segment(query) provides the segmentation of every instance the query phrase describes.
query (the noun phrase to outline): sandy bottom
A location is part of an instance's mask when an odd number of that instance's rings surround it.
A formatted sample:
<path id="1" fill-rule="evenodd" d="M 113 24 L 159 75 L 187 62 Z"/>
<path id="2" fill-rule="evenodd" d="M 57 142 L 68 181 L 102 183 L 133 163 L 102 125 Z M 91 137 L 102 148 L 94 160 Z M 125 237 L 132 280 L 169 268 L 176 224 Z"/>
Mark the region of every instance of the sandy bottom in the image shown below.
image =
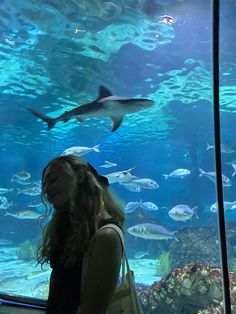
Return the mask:
<path id="1" fill-rule="evenodd" d="M 1 275 L 0 280 L 0 293 L 4 293 L 16 296 L 30 297 L 42 299 L 47 299 L 48 289 L 48 284 L 51 270 L 49 266 L 45 267 L 41 270 L 40 266 L 36 266 L 36 261 L 22 261 L 17 258 L 17 247 L 11 247 L 7 248 L 0 248 L 0 271 Z M 156 275 L 157 259 L 129 259 L 130 268 L 134 271 L 136 283 L 139 283 L 147 285 L 151 285 L 154 281 L 158 281 L 161 279 Z"/>

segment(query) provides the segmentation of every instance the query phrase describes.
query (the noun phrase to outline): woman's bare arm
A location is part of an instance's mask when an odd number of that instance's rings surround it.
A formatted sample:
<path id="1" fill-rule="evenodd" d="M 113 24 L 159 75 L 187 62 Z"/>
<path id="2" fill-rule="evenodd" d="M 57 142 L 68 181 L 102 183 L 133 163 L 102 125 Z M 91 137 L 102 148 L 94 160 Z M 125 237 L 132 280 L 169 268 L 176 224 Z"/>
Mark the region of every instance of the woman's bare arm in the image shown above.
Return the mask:
<path id="1" fill-rule="evenodd" d="M 88 262 L 88 270 L 84 290 L 81 296 L 80 314 L 105 314 L 110 301 L 117 284 L 121 262 L 122 254 L 122 245 L 118 233 L 113 229 L 104 228 L 106 229 L 98 230 L 93 239 L 90 248 L 90 256 Z"/>

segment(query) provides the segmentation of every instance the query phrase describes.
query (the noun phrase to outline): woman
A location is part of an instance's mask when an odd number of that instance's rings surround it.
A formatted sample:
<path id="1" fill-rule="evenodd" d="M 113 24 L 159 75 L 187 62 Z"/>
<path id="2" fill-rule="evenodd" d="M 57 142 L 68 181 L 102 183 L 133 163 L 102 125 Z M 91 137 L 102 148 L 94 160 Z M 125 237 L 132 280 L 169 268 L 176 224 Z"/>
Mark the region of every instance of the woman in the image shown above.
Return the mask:
<path id="1" fill-rule="evenodd" d="M 115 201 L 108 189 L 109 184 L 107 178 L 100 176 L 90 164 L 73 155 L 58 157 L 50 161 L 43 171 L 42 182 L 42 198 L 45 205 L 47 201 L 55 208 L 52 218 L 44 230 L 41 244 L 38 251 L 37 261 L 42 265 L 49 262 L 52 269 L 50 280 L 49 293 L 46 312 L 48 314 L 105 314 L 114 291 L 117 284 L 122 256 L 122 247 L 118 233 L 110 228 L 98 229 L 107 223 L 116 223 L 123 231 L 124 223 L 124 213 L 122 209 Z M 86 279 L 86 284 L 83 294 L 80 296 L 80 289 L 83 254 L 89 248 L 90 254 Z"/>

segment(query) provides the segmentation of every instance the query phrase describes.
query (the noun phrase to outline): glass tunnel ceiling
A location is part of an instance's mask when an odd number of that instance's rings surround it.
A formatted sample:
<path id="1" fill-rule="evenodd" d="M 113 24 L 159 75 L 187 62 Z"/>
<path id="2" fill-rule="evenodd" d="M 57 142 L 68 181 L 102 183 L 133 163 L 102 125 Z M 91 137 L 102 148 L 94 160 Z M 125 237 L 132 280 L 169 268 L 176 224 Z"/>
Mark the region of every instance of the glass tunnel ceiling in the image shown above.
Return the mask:
<path id="1" fill-rule="evenodd" d="M 176 257 L 175 266 L 179 266 L 192 253 L 196 262 L 204 256 L 199 253 L 208 250 L 207 262 L 220 268 L 217 216 L 210 208 L 216 200 L 215 185 L 207 178 L 199 178 L 199 168 L 213 172 L 215 167 L 213 149 L 207 149 L 207 143 L 214 145 L 212 87 L 212 13 L 211 1 L 130 1 L 132 0 L 107 2 L 100 9 L 99 0 L 88 1 L 18 1 L 2 1 L 0 19 L 1 34 L 0 47 L 0 100 L 1 144 L 0 159 L 3 163 L 1 187 L 15 188 L 13 194 L 7 194 L 12 206 L 7 211 L 21 210 L 34 202 L 34 197 L 24 195 L 22 187 L 11 181 L 12 176 L 22 170 L 30 171 L 33 183 L 40 181 L 41 172 L 47 161 L 71 146 L 93 146 L 100 144 L 100 153 L 92 152 L 84 157 L 103 174 L 109 172 L 133 168 L 133 175 L 155 179 L 160 186 L 157 190 L 144 190 L 140 193 L 132 193 L 119 184 L 111 186 L 124 202 L 140 202 L 142 209 L 146 207 L 146 214 L 168 229 L 178 231 L 177 240 L 159 241 L 137 241 L 127 233 L 127 247 L 131 268 L 135 271 L 138 283 L 142 278 L 144 286 L 160 279 L 168 267 L 161 269 L 161 262 L 167 266 L 171 255 Z M 17 220 L 1 211 L 0 218 L 4 225 L 0 230 L 0 238 L 8 237 L 14 243 L 10 246 L 1 244 L 0 253 L 6 250 L 3 262 L 0 267 L 4 277 L 0 284 L 6 292 L 29 296 L 47 298 L 49 269 L 35 269 L 34 249 L 41 231 L 35 221 Z M 111 132 L 111 119 L 88 119 L 82 124 L 75 120 L 57 124 L 54 129 L 47 131 L 47 125 L 27 112 L 28 107 L 47 115 L 55 117 L 79 105 L 89 102 L 97 97 L 99 85 L 105 85 L 113 94 L 138 98 L 148 98 L 155 101 L 155 105 L 146 111 L 126 116 L 117 132 Z M 222 143 L 234 146 L 235 142 L 230 128 L 234 123 L 236 91 L 235 75 L 236 71 L 235 48 L 233 32 L 236 22 L 232 17 L 236 6 L 232 1 L 226 1 L 221 20 L 220 107 L 222 115 Z M 167 214 L 170 208 L 180 203 L 187 204 L 192 208 L 198 206 L 197 216 L 186 222 L 173 221 Z M 224 189 L 226 201 L 232 201 L 231 208 L 235 206 L 234 180 L 231 165 L 235 154 L 222 154 L 223 172 L 232 179 L 233 186 Z M 180 180 L 168 177 L 167 181 L 162 174 L 170 174 L 173 169 L 182 167 L 191 169 L 192 174 Z M 174 19 L 173 26 L 160 23 L 161 14 L 170 14 Z M 99 168 L 106 159 L 117 163 L 119 167 L 110 169 Z M 141 222 L 139 216 L 127 215 L 127 227 Z M 148 213 L 146 201 L 158 205 L 158 210 Z M 235 218 L 234 210 L 226 212 L 227 221 L 233 222 Z M 189 253 L 195 244 L 198 251 Z M 144 275 L 139 272 L 141 268 L 148 272 Z M 229 227 L 231 237 L 235 227 Z M 230 258 L 231 267 L 236 261 Z M 30 273 L 21 273 L 28 268 Z M 21 280 L 25 280 L 24 291 Z"/>

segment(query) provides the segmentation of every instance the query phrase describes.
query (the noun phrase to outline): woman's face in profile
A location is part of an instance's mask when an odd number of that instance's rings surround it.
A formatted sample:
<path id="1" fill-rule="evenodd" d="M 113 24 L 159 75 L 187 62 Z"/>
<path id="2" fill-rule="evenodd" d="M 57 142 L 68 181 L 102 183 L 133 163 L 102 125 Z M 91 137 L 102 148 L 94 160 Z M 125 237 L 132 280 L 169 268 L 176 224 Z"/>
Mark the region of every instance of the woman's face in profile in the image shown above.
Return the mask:
<path id="1" fill-rule="evenodd" d="M 55 208 L 61 207 L 69 202 L 73 199 L 77 184 L 77 178 L 73 171 L 68 163 L 63 163 L 60 165 L 53 163 L 47 167 L 43 179 L 43 189 L 45 193 L 48 200 L 53 206 Z"/>

